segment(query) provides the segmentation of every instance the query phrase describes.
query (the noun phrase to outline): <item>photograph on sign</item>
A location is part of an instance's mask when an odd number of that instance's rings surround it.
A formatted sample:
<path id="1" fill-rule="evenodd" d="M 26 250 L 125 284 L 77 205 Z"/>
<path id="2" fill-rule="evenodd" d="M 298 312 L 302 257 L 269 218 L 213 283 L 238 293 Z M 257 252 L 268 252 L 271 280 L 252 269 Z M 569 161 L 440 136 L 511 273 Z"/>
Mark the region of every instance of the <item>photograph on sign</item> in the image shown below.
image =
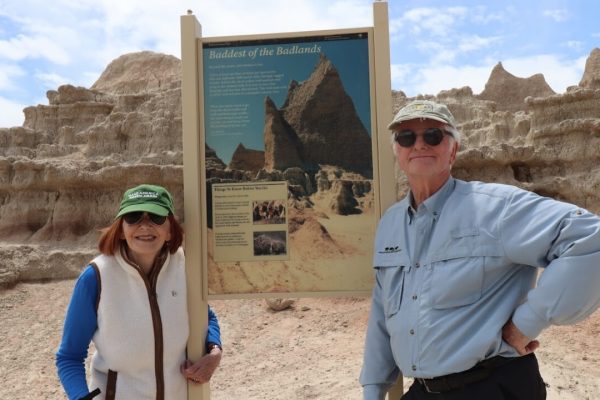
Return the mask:
<path id="1" fill-rule="evenodd" d="M 208 260 L 208 295 L 272 293 L 340 292 L 369 291 L 372 285 L 372 241 L 377 218 L 375 208 L 373 135 L 370 66 L 369 31 L 359 32 L 354 31 L 328 35 L 280 38 L 220 40 L 205 39 L 202 43 L 206 185 Z"/>
<path id="2" fill-rule="evenodd" d="M 288 260 L 287 245 L 287 224 L 285 224 L 285 209 L 287 205 L 287 197 L 288 189 L 285 181 L 276 182 L 257 182 L 212 184 L 212 233 L 214 240 L 212 259 L 217 263 L 229 261 Z"/>
<path id="3" fill-rule="evenodd" d="M 253 223 L 258 225 L 261 224 L 282 224 L 286 223 L 285 212 L 287 205 L 287 197 L 276 200 L 265 200 L 253 202 Z"/>

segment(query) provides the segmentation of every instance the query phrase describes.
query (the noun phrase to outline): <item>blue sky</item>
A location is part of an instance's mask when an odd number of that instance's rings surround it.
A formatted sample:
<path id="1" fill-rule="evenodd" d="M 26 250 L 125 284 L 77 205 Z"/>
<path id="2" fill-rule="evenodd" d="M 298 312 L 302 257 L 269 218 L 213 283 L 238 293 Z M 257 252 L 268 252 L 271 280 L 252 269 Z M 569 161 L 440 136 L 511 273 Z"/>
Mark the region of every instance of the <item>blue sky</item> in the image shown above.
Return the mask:
<path id="1" fill-rule="evenodd" d="M 90 87 L 110 62 L 124 53 L 149 50 L 180 56 L 180 32 L 179 17 L 191 8 L 202 25 L 203 36 L 220 36 L 372 26 L 372 1 L 368 0 L 276 0 L 59 0 L 0 0 L 0 127 L 20 126 L 23 121 L 22 109 L 30 105 L 47 104 L 46 92 L 63 84 Z M 508 72 L 521 78 L 541 72 L 555 92 L 563 93 L 568 86 L 579 84 L 586 60 L 593 48 L 600 46 L 600 0 L 538 0 L 502 1 L 392 0 L 388 3 L 389 11 L 392 89 L 404 91 L 407 95 L 430 94 L 457 87 L 470 86 L 475 94 L 482 92 L 493 66 L 501 61 Z"/>

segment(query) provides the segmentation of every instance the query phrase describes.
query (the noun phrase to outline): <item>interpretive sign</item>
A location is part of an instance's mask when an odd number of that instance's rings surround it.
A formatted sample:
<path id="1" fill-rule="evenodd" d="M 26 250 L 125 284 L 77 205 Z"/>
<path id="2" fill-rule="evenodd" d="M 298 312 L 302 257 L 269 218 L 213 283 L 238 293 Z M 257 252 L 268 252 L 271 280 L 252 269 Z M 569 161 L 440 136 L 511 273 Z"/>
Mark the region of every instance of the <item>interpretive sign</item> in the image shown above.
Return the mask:
<path id="1" fill-rule="evenodd" d="M 386 127 L 392 114 L 387 2 L 377 0 L 373 5 L 373 27 L 355 29 L 230 37 L 202 38 L 200 25 L 191 12 L 182 17 L 182 111 L 186 266 L 190 328 L 189 359 L 199 359 L 205 352 L 204 336 L 208 325 L 208 300 L 256 297 L 351 296 L 369 295 L 372 285 L 372 247 L 375 225 L 381 214 L 396 198 L 394 163 Z M 210 398 L 208 385 L 188 385 L 189 399 L 206 400 Z M 402 393 L 402 380 L 390 393 L 390 398 L 398 398 Z"/>
<path id="2" fill-rule="evenodd" d="M 203 40 L 202 48 L 204 92 L 205 174 L 207 192 L 208 295 L 328 292 L 333 293 L 368 291 L 372 285 L 371 257 L 374 228 L 378 218 L 377 193 L 374 189 L 374 160 L 376 156 L 372 117 L 372 62 L 370 29 L 331 32 L 301 36 L 250 38 L 212 38 Z"/>

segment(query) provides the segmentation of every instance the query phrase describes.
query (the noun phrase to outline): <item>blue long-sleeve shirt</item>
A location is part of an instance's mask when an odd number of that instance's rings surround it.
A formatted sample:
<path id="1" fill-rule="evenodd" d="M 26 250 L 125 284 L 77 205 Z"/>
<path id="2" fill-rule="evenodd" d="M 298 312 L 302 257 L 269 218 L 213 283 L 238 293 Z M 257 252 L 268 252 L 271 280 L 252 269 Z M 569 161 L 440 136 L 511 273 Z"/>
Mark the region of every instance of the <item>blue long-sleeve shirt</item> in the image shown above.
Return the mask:
<path id="1" fill-rule="evenodd" d="M 372 307 L 367 330 L 363 367 L 360 378 L 365 400 L 382 399 L 401 371 L 405 376 L 427 378 L 463 371 L 470 368 L 480 361 L 498 355 L 509 357 L 518 356 L 516 350 L 502 340 L 502 327 L 510 319 L 529 338 L 536 338 L 542 330 L 552 324 L 569 324 L 577 322 L 589 315 L 600 306 L 600 218 L 573 205 L 546 198 L 511 186 L 460 181 L 450 178 L 443 187 L 414 210 L 410 206 L 410 195 L 390 208 L 381 219 L 376 235 L 374 253 L 376 280 L 372 295 Z M 536 286 L 538 267 L 544 269 Z"/>
<path id="2" fill-rule="evenodd" d="M 96 303 L 98 296 L 98 282 L 96 273 L 92 266 L 88 266 L 81 274 L 76 283 L 67 311 L 64 324 L 63 336 L 56 357 L 56 364 L 60 380 L 69 399 L 78 399 L 88 394 L 85 369 L 85 360 L 88 354 L 88 349 L 97 327 L 97 318 Z M 209 306 L 208 311 L 208 330 L 205 342 L 206 346 L 213 344 L 221 345 L 220 330 L 217 316 Z"/>

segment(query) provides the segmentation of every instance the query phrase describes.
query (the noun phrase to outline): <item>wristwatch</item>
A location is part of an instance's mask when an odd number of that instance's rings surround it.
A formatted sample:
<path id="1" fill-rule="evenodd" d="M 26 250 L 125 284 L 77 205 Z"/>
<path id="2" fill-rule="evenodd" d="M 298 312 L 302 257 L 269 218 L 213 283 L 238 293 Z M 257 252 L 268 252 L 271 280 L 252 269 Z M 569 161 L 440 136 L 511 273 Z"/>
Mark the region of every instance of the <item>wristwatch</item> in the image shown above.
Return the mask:
<path id="1" fill-rule="evenodd" d="M 214 343 L 209 343 L 207 347 L 207 353 L 211 353 L 212 350 L 216 347 L 220 349 L 222 352 L 222 346 L 218 344 Z"/>

